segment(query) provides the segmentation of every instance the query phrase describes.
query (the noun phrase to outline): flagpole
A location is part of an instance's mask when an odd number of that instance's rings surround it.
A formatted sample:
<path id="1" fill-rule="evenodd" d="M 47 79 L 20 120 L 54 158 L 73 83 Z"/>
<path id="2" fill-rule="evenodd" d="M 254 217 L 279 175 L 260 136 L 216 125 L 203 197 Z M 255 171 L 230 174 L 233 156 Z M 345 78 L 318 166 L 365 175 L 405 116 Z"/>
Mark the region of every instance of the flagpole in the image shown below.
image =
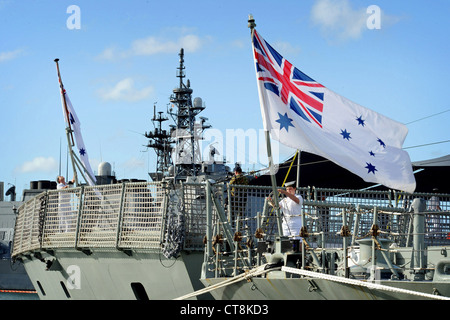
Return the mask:
<path id="1" fill-rule="evenodd" d="M 297 161 L 297 170 L 296 185 L 296 189 L 298 190 L 300 186 L 300 171 L 301 155 L 301 150 L 297 149 L 298 156 Z"/>
<path id="2" fill-rule="evenodd" d="M 57 58 L 54 60 L 56 64 L 57 70 L 58 79 L 60 84 L 60 88 L 62 100 L 68 126 L 66 128 L 67 143 L 68 143 L 70 157 L 71 157 L 75 183 L 78 187 L 78 180 L 75 161 L 74 160 L 74 156 L 73 152 L 72 147 L 74 143 L 72 132 L 73 132 L 71 128 L 68 110 L 66 101 L 65 96 L 64 89 L 60 74 L 59 65 L 59 59 Z"/>
<path id="3" fill-rule="evenodd" d="M 73 155 L 73 159 L 74 159 L 76 163 L 75 163 L 78 168 L 79 172 L 85 181 L 89 184 L 88 180 L 87 180 L 85 175 L 83 174 L 85 173 L 86 173 L 88 177 L 89 177 L 91 181 L 95 181 L 94 177 L 85 169 L 83 164 L 79 158 L 74 154 Z M 83 172 L 84 170 L 84 173 Z"/>
<path id="4" fill-rule="evenodd" d="M 63 84 L 62 81 L 60 74 L 59 64 L 59 60 L 58 58 L 54 59 L 57 69 L 58 80 L 60 85 L 61 95 L 63 101 L 63 105 L 65 113 L 68 126 L 68 127 L 70 130 L 70 132 L 72 132 L 70 123 L 69 114 L 65 97 Z M 72 147 L 74 144 L 73 135 L 71 135 L 72 141 Z"/>
<path id="5" fill-rule="evenodd" d="M 61 137 L 60 137 L 59 152 L 59 177 L 61 174 Z"/>
<path id="6" fill-rule="evenodd" d="M 266 145 L 269 163 L 269 173 L 271 177 L 272 188 L 273 192 L 274 204 L 276 214 L 278 230 L 279 235 L 281 236 L 283 235 L 282 230 L 282 225 L 280 212 L 279 205 L 279 201 L 277 187 L 276 179 L 275 175 L 273 162 L 271 145 L 270 138 L 270 134 L 269 130 L 265 129 L 265 133 Z M 253 42 L 254 30 L 256 26 L 255 20 L 251 14 L 249 14 L 248 22 L 248 26 L 251 30 L 251 38 Z M 264 95 L 262 93 L 258 82 L 258 90 L 260 99 L 260 103 L 265 104 L 264 99 Z"/>

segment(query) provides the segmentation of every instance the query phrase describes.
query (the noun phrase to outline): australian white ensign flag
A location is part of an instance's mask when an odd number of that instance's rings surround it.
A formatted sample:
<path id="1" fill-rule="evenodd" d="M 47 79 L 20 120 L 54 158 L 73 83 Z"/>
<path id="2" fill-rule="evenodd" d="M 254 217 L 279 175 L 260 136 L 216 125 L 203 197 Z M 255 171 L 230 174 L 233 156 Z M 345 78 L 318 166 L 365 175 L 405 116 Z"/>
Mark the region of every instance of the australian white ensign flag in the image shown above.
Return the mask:
<path id="1" fill-rule="evenodd" d="M 66 122 L 69 121 L 72 129 L 75 136 L 76 144 L 79 155 L 80 161 L 83 163 L 84 170 L 89 174 L 85 175 L 86 181 L 90 186 L 95 185 L 96 181 L 95 175 L 94 175 L 90 165 L 88 155 L 81 133 L 81 127 L 80 129 L 81 124 L 77 116 L 69 98 L 65 89 L 63 89 L 68 113 L 66 117 L 66 112 L 64 106 L 64 100 L 63 103 L 63 112 Z"/>
<path id="2" fill-rule="evenodd" d="M 406 126 L 382 115 L 359 105 L 335 93 L 312 79 L 296 68 L 276 51 L 254 30 L 253 37 L 253 48 L 264 129 L 270 132 L 273 138 L 290 147 L 322 156 L 329 160 L 359 176 L 365 181 L 384 185 L 390 188 L 405 191 L 410 193 L 414 192 L 416 185 L 409 154 L 401 148 L 408 131 Z"/>

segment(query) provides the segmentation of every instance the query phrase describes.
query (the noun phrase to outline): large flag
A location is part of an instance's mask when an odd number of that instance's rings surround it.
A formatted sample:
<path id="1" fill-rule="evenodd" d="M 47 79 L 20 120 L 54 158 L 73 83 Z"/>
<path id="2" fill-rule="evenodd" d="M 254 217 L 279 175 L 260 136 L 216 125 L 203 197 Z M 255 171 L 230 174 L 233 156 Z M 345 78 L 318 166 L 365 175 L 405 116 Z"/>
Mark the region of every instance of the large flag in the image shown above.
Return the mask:
<path id="1" fill-rule="evenodd" d="M 88 172 L 85 176 L 88 184 L 92 186 L 95 185 L 96 181 L 95 175 L 94 175 L 90 165 L 88 155 L 81 133 L 81 124 L 77 116 L 69 98 L 65 89 L 62 86 L 64 97 L 62 95 L 63 114 L 66 122 L 70 122 L 70 126 L 72 129 L 75 136 L 76 144 L 85 173 Z M 64 98 L 66 103 L 67 109 L 67 114 L 64 105 Z"/>
<path id="2" fill-rule="evenodd" d="M 253 30 L 253 47 L 262 116 L 264 129 L 270 132 L 273 138 L 290 147 L 322 156 L 357 175 L 367 182 L 379 183 L 387 187 L 413 193 L 416 185 L 408 152 L 401 149 L 408 130 L 404 125 L 357 104 L 335 93 L 312 79 L 295 67 L 270 46 L 257 32 Z"/>

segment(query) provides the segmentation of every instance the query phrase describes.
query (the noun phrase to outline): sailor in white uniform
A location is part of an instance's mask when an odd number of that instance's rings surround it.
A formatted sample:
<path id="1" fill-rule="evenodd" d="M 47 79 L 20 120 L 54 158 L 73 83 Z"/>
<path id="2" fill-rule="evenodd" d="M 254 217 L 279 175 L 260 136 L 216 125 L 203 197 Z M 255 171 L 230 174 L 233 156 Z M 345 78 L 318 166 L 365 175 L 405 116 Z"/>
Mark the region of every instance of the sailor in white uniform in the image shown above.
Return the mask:
<path id="1" fill-rule="evenodd" d="M 71 194 L 67 192 L 58 192 L 58 204 L 59 226 L 59 232 L 69 232 L 71 229 L 70 221 L 71 209 Z M 65 183 L 65 178 L 62 176 L 57 176 L 56 180 L 57 182 L 57 189 L 60 190 L 69 188 L 69 185 Z M 68 183 L 73 185 L 74 179 Z"/>
<path id="2" fill-rule="evenodd" d="M 302 213 L 303 199 L 301 195 L 297 195 L 296 192 L 295 181 L 291 181 L 293 182 L 286 183 L 286 190 L 282 189 L 278 189 L 278 191 L 286 196 L 279 203 L 280 208 L 282 212 L 282 227 L 283 235 L 291 238 L 292 239 L 300 239 L 299 235 L 302 225 L 302 221 L 301 217 Z"/>
<path id="3" fill-rule="evenodd" d="M 282 221 L 282 225 L 283 235 L 290 237 L 294 239 L 300 239 L 299 235 L 302 224 L 301 215 L 302 213 L 303 199 L 301 195 L 297 195 L 296 192 L 295 181 L 286 183 L 286 190 L 280 189 L 278 191 L 286 196 L 285 198 L 281 200 L 279 204 L 283 214 Z"/>

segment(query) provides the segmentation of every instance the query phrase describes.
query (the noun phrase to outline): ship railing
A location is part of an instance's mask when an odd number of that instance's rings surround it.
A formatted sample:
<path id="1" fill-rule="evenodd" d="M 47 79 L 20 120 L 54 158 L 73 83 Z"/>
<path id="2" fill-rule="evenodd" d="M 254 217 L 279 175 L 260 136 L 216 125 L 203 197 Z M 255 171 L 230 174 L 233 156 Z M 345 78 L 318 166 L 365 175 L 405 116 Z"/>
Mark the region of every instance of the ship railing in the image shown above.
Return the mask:
<path id="1" fill-rule="evenodd" d="M 177 212 L 182 215 L 184 224 L 182 249 L 202 251 L 206 249 L 209 256 L 215 251 L 219 255 L 236 255 L 239 263 L 236 267 L 247 267 L 255 263 L 257 241 L 261 239 L 272 239 L 277 236 L 278 228 L 273 208 L 268 206 L 266 198 L 273 195 L 271 187 L 255 186 L 238 186 L 221 183 L 212 184 L 206 183 L 198 184 L 184 183 L 174 189 L 161 182 L 139 182 L 109 185 L 89 186 L 59 190 L 47 191 L 26 202 L 19 208 L 14 237 L 13 256 L 42 249 L 73 248 L 82 250 L 88 248 L 160 250 L 169 229 L 167 222 L 169 212 Z M 445 194 L 406 194 L 390 191 L 362 191 L 312 188 L 298 188 L 304 200 L 303 216 L 310 245 L 321 248 L 342 246 L 342 209 L 349 210 L 346 215 L 352 237 L 350 244 L 367 235 L 372 229 L 374 208 L 385 208 L 377 214 L 378 229 L 383 236 L 388 236 L 401 245 L 411 245 L 413 236 L 410 204 L 416 196 L 427 200 L 426 222 L 424 236 L 427 245 L 448 245 L 450 196 Z M 435 201 L 434 196 L 439 198 L 439 209 L 435 209 Z M 175 198 L 170 194 L 175 190 L 177 194 Z"/>
<path id="2" fill-rule="evenodd" d="M 131 248 L 156 250 L 160 248 L 163 222 L 165 213 L 164 208 L 167 195 L 165 186 L 161 183 L 142 183 L 138 182 L 109 185 L 88 186 L 59 190 L 49 190 L 24 203 L 18 210 L 13 247 L 13 256 L 42 249 L 69 248 L 113 248 L 124 249 Z"/>
<path id="3" fill-rule="evenodd" d="M 45 214 L 46 202 L 46 193 L 42 193 L 26 202 L 19 208 L 17 216 L 13 241 L 13 249 L 12 256 L 14 257 L 15 254 L 29 251 L 33 249 L 39 249 L 42 238 L 43 222 L 42 218 Z"/>
<path id="4" fill-rule="evenodd" d="M 450 195 L 421 193 L 412 194 L 390 191 L 325 189 L 326 188 L 300 188 L 296 191 L 303 196 L 303 230 L 298 232 L 302 238 L 301 245 L 312 254 L 314 260 L 320 264 L 315 251 L 327 248 L 335 248 L 339 250 L 348 250 L 358 245 L 358 240 L 370 238 L 385 239 L 400 246 L 411 247 L 415 236 L 422 236 L 425 247 L 420 249 L 422 255 L 426 255 L 431 246 L 450 246 Z M 266 197 L 273 196 L 271 187 L 245 186 L 226 185 L 219 195 L 223 202 L 222 213 L 225 217 L 220 217 L 220 208 L 211 213 L 211 229 L 206 233 L 210 240 L 205 247 L 205 261 L 208 265 L 206 272 L 217 277 L 234 275 L 267 262 L 259 249 L 259 242 L 274 242 L 279 235 L 275 210 L 267 204 Z M 422 200 L 425 205 L 420 213 L 424 216 L 424 225 L 421 231 L 414 230 L 414 210 L 411 206 L 415 198 Z M 439 197 L 439 209 L 436 208 L 433 198 Z"/>
<path id="5" fill-rule="evenodd" d="M 210 186 L 209 197 L 206 196 L 207 189 L 205 183 L 184 183 L 182 186 L 183 195 L 182 199 L 183 199 L 182 205 L 185 217 L 185 234 L 184 249 L 189 250 L 198 250 L 203 251 L 205 247 L 205 237 L 208 224 L 215 225 L 218 219 L 217 209 L 213 206 L 209 206 L 211 198 L 211 196 L 215 196 L 222 204 L 226 196 L 224 192 L 225 188 L 225 184 L 221 183 Z M 213 220 L 208 221 L 208 217 Z M 210 214 L 208 214 L 208 210 L 210 210 Z"/>
<path id="6" fill-rule="evenodd" d="M 193 183 L 184 183 L 174 186 L 167 182 L 138 182 L 92 186 L 85 186 L 60 190 L 49 190 L 24 203 L 18 210 L 13 247 L 13 257 L 43 249 L 57 249 L 73 248 L 87 252 L 91 249 L 114 250 L 140 249 L 158 252 L 171 246 L 169 233 L 171 229 L 170 224 L 174 215 L 181 215 L 183 219 L 183 237 L 180 249 L 203 251 L 207 217 L 205 202 L 205 184 Z M 217 196 L 225 185 L 217 183 L 212 189 Z M 168 250 L 177 251 L 175 247 Z M 214 207 L 211 212 L 217 212 Z"/>

